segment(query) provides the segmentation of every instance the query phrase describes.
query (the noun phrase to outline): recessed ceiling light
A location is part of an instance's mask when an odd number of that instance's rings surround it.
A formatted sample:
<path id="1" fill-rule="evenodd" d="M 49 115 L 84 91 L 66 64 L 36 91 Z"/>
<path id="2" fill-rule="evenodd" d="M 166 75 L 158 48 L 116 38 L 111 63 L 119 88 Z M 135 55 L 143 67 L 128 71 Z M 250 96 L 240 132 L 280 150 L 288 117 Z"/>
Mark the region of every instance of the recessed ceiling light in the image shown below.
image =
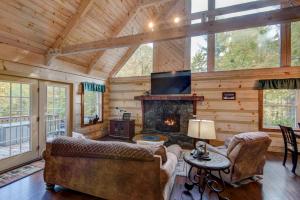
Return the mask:
<path id="1" fill-rule="evenodd" d="M 149 22 L 148 26 L 151 30 L 152 28 L 153 30 L 154 24 L 153 22 Z"/>
<path id="2" fill-rule="evenodd" d="M 179 17 L 175 17 L 174 19 L 174 23 L 179 23 L 180 22 L 180 18 Z"/>

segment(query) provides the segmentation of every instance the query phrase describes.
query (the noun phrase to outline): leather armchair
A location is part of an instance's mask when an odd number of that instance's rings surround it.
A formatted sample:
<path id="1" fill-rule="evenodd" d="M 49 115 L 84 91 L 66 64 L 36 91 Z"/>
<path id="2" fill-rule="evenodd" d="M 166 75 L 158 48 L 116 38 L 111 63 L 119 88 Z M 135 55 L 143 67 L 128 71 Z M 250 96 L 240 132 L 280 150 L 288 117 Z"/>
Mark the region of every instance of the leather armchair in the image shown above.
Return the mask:
<path id="1" fill-rule="evenodd" d="M 223 178 L 227 183 L 234 183 L 253 176 L 256 175 L 263 175 L 263 170 L 265 163 L 267 150 L 270 145 L 271 141 L 270 137 L 266 133 L 262 132 L 246 132 L 234 136 L 234 137 L 226 139 L 223 146 L 215 147 L 208 145 L 208 150 L 216 152 L 228 157 L 231 161 L 230 174 L 221 173 Z"/>

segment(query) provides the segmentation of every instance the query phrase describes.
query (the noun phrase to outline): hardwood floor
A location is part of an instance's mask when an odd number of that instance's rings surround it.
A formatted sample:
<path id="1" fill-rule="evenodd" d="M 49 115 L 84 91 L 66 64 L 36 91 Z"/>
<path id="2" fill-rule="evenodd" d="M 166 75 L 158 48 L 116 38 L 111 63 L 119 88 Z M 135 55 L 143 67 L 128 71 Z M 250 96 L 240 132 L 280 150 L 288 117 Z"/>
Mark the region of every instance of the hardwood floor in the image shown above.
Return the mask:
<path id="1" fill-rule="evenodd" d="M 282 166 L 282 157 L 277 155 L 268 155 L 268 160 L 265 167 L 265 173 L 263 181 L 263 185 L 256 183 L 252 183 L 236 188 L 230 186 L 226 186 L 226 190 L 222 196 L 228 197 L 232 200 L 258 200 L 262 199 L 267 200 L 296 200 L 300 199 L 300 176 L 296 176 L 291 173 L 291 165 L 290 158 L 286 168 Z M 49 191 L 45 190 L 43 178 L 43 172 L 39 172 L 34 174 L 0 189 L 0 199 L 7 200 L 48 200 L 52 199 L 59 200 L 93 200 L 100 199 L 95 197 L 59 187 L 55 187 L 55 191 Z M 190 193 L 186 193 L 184 187 L 185 177 L 177 177 L 175 183 L 170 200 L 199 200 L 199 195 L 196 187 Z M 212 200 L 217 199 L 215 194 L 210 194 L 207 191 L 203 199 L 205 200 L 210 199 Z M 297 173 L 300 175 L 299 167 Z"/>

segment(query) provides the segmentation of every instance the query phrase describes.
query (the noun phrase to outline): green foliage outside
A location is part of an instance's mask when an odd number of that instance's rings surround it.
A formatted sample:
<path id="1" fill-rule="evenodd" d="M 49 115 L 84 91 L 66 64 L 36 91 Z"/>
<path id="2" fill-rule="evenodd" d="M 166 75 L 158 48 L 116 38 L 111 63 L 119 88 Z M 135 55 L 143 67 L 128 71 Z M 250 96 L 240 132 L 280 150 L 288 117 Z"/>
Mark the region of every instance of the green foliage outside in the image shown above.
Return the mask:
<path id="1" fill-rule="evenodd" d="M 296 23 L 292 23 L 292 39 L 291 37 L 292 43 L 292 66 L 300 66 L 300 22 L 294 22 Z"/>
<path id="2" fill-rule="evenodd" d="M 278 67 L 280 64 L 280 44 L 279 40 L 280 36 L 279 30 L 279 26 L 268 26 L 266 27 L 261 27 L 222 33 L 216 34 L 215 68 L 216 71 L 222 71 L 244 69 L 266 68 L 271 67 Z"/>
<path id="3" fill-rule="evenodd" d="M 191 43 L 192 43 L 196 43 L 197 47 L 196 53 L 191 57 L 191 71 L 194 72 L 205 72 L 207 71 L 207 37 L 200 36 L 197 37 L 191 38 Z M 203 40 L 206 44 L 202 44 L 201 40 Z M 192 45 L 194 44 L 190 44 Z"/>
<path id="4" fill-rule="evenodd" d="M 99 97 L 99 93 L 90 91 L 85 91 L 84 96 L 84 121 L 85 125 L 86 123 L 88 124 L 90 119 L 94 119 L 97 114 L 99 118 L 100 117 L 99 110 L 100 102 L 101 104 Z"/>
<path id="5" fill-rule="evenodd" d="M 66 105 L 67 101 L 66 96 L 66 88 L 62 87 L 48 86 L 47 89 L 47 112 L 50 118 L 51 117 L 55 117 L 60 119 L 64 119 L 66 116 Z"/>
<path id="6" fill-rule="evenodd" d="M 116 77 L 121 77 L 140 76 L 144 76 L 148 75 L 152 72 L 153 64 L 153 48 L 152 46 L 148 44 L 144 44 L 139 47 L 127 62 L 116 75 Z"/>
<path id="7" fill-rule="evenodd" d="M 278 127 L 279 124 L 287 126 L 294 127 L 296 126 L 296 115 L 297 105 L 296 107 L 297 101 L 297 93 L 300 91 L 294 90 L 264 90 L 264 119 L 263 121 L 264 127 L 270 128 L 269 127 Z"/>
<path id="8" fill-rule="evenodd" d="M 0 117 L 18 116 L 26 116 L 30 115 L 30 85 L 28 84 L 13 83 L 5 82 L 0 82 Z"/>

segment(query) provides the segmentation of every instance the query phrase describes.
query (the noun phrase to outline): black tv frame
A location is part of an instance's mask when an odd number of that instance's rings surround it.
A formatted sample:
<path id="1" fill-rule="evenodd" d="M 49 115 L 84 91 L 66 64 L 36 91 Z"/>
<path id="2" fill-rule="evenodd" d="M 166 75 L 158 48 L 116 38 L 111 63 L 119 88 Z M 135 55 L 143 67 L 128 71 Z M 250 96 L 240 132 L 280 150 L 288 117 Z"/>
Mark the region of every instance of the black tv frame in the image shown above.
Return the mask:
<path id="1" fill-rule="evenodd" d="M 183 70 L 181 71 L 165 72 L 159 72 L 151 73 L 151 95 L 174 95 L 187 94 L 191 94 L 191 70 Z M 156 76 L 159 75 L 168 75 L 169 73 L 169 77 L 172 77 L 171 75 L 175 75 L 177 74 L 179 75 L 175 76 L 174 77 L 178 77 L 181 73 L 188 73 L 189 75 L 189 87 L 185 92 L 179 93 L 167 92 L 163 93 L 155 92 L 153 93 L 154 89 L 153 91 L 153 78 L 154 80 L 153 76 L 156 75 Z"/>

